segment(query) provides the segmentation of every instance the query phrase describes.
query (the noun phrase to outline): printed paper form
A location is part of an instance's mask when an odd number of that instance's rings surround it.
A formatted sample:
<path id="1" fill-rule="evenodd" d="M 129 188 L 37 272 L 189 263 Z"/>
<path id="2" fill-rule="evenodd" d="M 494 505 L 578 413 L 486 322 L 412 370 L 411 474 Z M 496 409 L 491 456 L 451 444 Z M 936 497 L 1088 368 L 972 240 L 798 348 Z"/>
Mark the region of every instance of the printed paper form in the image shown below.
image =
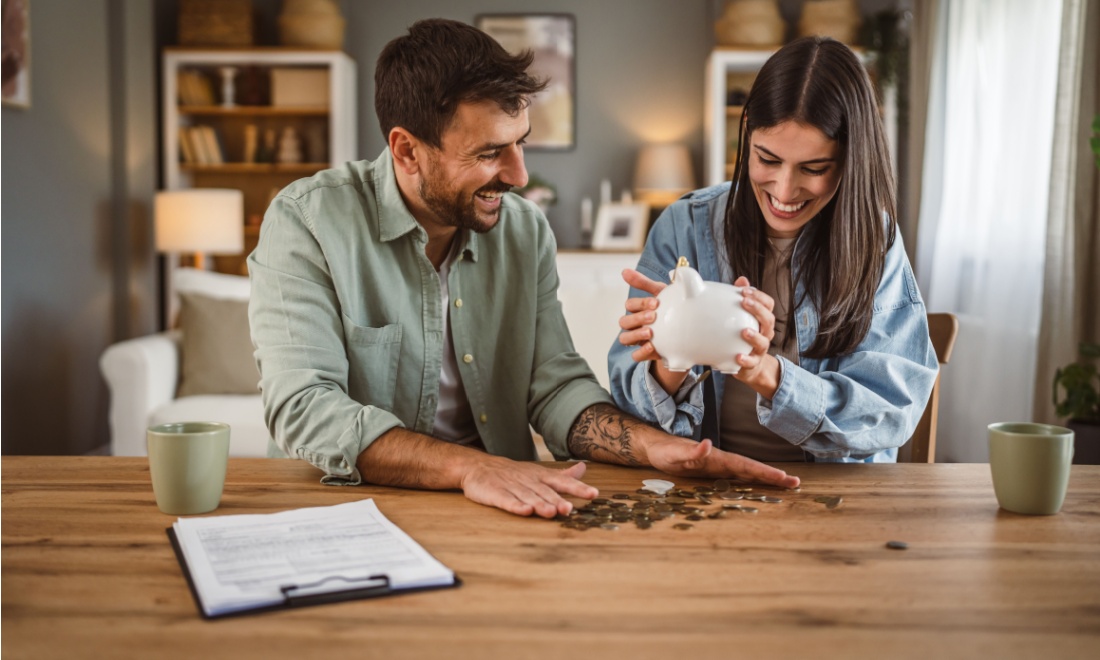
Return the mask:
<path id="1" fill-rule="evenodd" d="M 313 593 L 343 590 L 362 585 L 354 580 L 380 574 L 388 575 L 393 590 L 425 586 L 449 585 L 454 582 L 453 572 L 438 561 L 382 514 L 371 499 L 326 507 L 306 508 L 271 514 L 181 518 L 174 523 L 174 528 L 204 609 L 210 615 L 283 603 L 281 587 L 323 583 Z"/>

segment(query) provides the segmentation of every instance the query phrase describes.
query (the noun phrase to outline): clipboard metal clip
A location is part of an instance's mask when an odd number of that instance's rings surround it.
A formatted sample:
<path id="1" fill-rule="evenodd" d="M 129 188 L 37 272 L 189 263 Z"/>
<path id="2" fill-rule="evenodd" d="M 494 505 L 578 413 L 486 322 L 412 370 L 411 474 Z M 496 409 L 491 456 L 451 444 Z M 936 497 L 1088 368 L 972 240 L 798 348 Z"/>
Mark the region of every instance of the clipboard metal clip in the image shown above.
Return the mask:
<path id="1" fill-rule="evenodd" d="M 369 576 L 352 578 L 341 576 L 331 576 L 315 582 L 298 585 L 286 585 L 279 587 L 286 605 L 292 607 L 296 606 L 311 605 L 384 595 L 391 593 L 390 578 L 384 574 L 377 574 Z M 346 589 L 332 590 L 326 586 L 335 581 L 356 585 Z"/>

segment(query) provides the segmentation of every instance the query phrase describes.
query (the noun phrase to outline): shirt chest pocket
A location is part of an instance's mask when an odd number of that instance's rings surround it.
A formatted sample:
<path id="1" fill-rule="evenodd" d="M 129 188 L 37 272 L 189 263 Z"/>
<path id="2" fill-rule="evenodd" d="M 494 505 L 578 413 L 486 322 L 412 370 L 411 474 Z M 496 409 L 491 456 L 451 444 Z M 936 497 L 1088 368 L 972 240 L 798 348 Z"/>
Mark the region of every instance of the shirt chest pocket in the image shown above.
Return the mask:
<path id="1" fill-rule="evenodd" d="M 363 405 L 371 405 L 393 412 L 402 336 L 402 327 L 396 323 L 380 327 L 368 327 L 354 324 L 345 315 L 343 322 L 349 364 L 348 373 L 348 395 Z"/>

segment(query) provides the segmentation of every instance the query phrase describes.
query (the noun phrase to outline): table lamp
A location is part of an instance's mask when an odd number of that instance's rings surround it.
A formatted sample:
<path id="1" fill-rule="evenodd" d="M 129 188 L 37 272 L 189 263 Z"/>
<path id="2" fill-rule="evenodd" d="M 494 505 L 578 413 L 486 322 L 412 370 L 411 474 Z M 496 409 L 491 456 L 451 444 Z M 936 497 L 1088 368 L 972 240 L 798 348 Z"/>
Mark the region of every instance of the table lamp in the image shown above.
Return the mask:
<path id="1" fill-rule="evenodd" d="M 689 150 L 685 144 L 646 144 L 641 150 L 637 159 L 634 180 L 635 198 L 652 206 L 658 208 L 667 206 L 684 194 L 696 188 Z"/>
<path id="2" fill-rule="evenodd" d="M 165 286 L 166 299 L 165 320 L 169 327 L 178 303 L 174 294 L 173 272 L 178 265 L 180 255 L 189 254 L 193 256 L 194 266 L 199 269 L 209 269 L 207 254 L 238 254 L 244 251 L 244 214 L 243 191 L 234 189 L 197 188 L 181 190 L 161 191 L 156 193 L 154 203 L 155 245 L 158 252 L 166 253 Z"/>
<path id="3" fill-rule="evenodd" d="M 193 254 L 196 268 L 207 268 L 205 255 L 209 253 L 220 254 L 238 254 L 244 250 L 243 216 L 243 194 L 241 190 L 198 188 L 194 189 L 163 191 L 156 193 L 154 209 L 155 221 L 155 242 L 157 251 L 174 255 Z"/>

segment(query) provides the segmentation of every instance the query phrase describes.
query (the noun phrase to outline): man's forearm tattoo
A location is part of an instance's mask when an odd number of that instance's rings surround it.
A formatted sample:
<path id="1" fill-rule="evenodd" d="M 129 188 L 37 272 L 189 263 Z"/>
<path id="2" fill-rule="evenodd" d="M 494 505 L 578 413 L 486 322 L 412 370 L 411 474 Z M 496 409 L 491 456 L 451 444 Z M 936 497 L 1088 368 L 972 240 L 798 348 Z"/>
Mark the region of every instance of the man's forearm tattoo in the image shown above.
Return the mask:
<path id="1" fill-rule="evenodd" d="M 636 419 L 607 404 L 596 404 L 584 410 L 578 417 L 571 429 L 568 438 L 568 448 L 574 457 L 635 466 L 643 464 L 637 453 L 639 439 L 635 432 L 645 424 Z"/>

